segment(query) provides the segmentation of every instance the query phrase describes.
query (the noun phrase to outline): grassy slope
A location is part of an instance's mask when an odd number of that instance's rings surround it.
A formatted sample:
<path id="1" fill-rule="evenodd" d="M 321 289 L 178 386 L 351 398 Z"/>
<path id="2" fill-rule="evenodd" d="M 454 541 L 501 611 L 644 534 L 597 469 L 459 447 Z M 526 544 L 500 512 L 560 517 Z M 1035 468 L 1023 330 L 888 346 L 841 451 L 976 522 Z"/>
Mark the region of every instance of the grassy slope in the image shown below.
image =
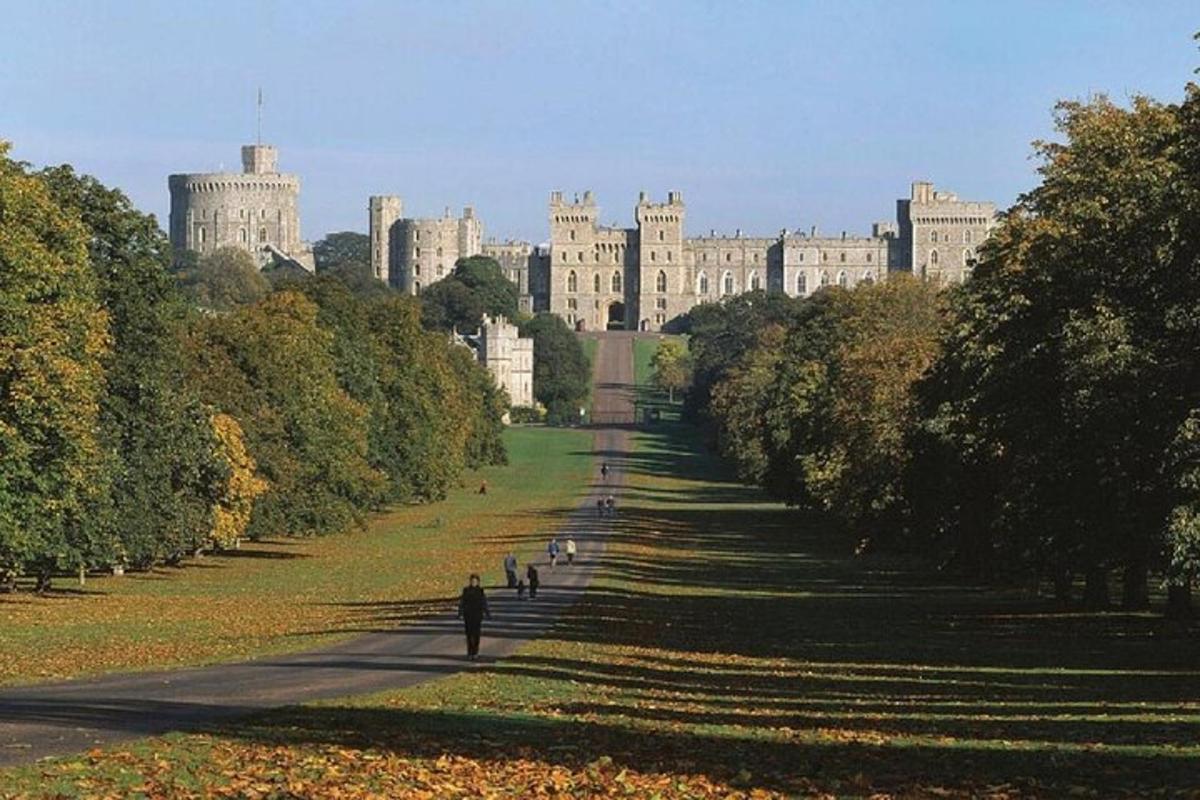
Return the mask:
<path id="1" fill-rule="evenodd" d="M 365 530 L 317 539 L 248 544 L 234 555 L 204 558 L 181 569 L 160 569 L 148 574 L 89 580 L 85 592 L 38 598 L 30 595 L 0 596 L 0 683 L 21 682 L 94 672 L 209 662 L 287 649 L 302 649 L 335 635 L 346 635 L 360 623 L 355 604 L 381 599 L 418 600 L 452 596 L 470 570 L 498 579 L 505 541 L 488 533 L 532 534 L 553 524 L 553 514 L 577 502 L 576 494 L 590 472 L 590 433 L 522 427 L 505 432 L 511 466 L 485 469 L 467 479 L 445 502 L 403 508 L 373 518 Z M 490 492 L 485 498 L 476 493 L 479 479 L 487 479 Z M 528 551 L 540 549 L 537 536 L 530 536 Z"/>
<path id="2" fill-rule="evenodd" d="M 585 356 L 590 366 L 590 374 L 594 374 L 599 344 L 598 340 L 593 337 L 584 336 L 579 339 Z M 592 396 L 593 386 L 589 382 L 588 393 L 584 405 L 590 418 L 593 400 Z"/>

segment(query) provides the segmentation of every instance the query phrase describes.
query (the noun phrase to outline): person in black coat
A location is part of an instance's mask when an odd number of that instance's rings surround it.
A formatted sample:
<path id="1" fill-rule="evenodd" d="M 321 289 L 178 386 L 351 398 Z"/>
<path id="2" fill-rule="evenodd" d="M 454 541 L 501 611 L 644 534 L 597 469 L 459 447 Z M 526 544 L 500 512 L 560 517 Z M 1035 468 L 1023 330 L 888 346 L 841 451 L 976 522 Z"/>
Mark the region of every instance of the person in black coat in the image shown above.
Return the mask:
<path id="1" fill-rule="evenodd" d="M 527 576 L 529 588 L 530 598 L 535 600 L 540 581 L 537 568 L 531 563 L 527 565 Z"/>
<path id="2" fill-rule="evenodd" d="M 469 584 L 463 588 L 458 609 L 458 618 L 464 621 L 467 644 L 467 652 L 469 660 L 477 660 L 481 636 L 482 622 L 485 617 L 491 619 L 490 612 L 485 594 L 478 574 L 470 574 L 469 579 Z"/>

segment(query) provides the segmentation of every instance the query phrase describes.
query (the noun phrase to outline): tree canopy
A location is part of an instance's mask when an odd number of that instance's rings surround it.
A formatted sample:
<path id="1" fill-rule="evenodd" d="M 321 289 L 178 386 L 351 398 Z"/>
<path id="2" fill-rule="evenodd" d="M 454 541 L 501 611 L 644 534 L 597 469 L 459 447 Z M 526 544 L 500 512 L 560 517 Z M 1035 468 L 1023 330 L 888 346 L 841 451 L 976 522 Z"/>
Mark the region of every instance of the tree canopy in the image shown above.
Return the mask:
<path id="1" fill-rule="evenodd" d="M 533 389 L 536 400 L 547 408 L 547 421 L 552 424 L 569 424 L 579 419 L 579 409 L 585 404 L 590 384 L 590 364 L 578 338 L 558 315 L 548 313 L 541 313 L 520 325 L 520 335 L 534 338 L 534 370 Z"/>

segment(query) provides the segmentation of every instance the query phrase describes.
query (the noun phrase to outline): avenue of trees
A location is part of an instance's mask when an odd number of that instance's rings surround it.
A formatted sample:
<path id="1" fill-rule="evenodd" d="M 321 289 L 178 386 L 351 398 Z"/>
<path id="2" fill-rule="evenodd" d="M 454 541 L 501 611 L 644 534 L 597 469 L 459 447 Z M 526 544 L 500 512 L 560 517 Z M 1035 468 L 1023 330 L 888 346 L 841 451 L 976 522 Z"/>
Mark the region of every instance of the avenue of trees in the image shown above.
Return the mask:
<path id="1" fill-rule="evenodd" d="M 507 401 L 467 350 L 422 327 L 420 304 L 362 275 L 353 238 L 330 242 L 318 277 L 279 279 L 273 288 L 238 251 L 221 251 L 171 267 L 169 245 L 153 217 L 138 212 L 123 194 L 65 166 L 36 171 L 10 159 L 0 142 L 0 512 L 0 588 L 11 589 L 19 576 L 31 576 L 43 590 L 55 575 L 118 567 L 146 568 L 250 537 L 320 534 L 344 529 L 385 503 L 425 501 L 443 496 L 465 468 L 506 459 L 499 432 Z"/>
<path id="2" fill-rule="evenodd" d="M 903 275 L 848 291 L 830 288 L 802 301 L 756 293 L 697 308 L 686 319 L 695 371 L 686 409 L 707 425 L 744 480 L 760 485 L 779 500 L 832 519 L 864 549 L 884 547 L 922 553 L 942 567 L 992 580 L 1040 582 L 1065 602 L 1076 598 L 1092 609 L 1109 605 L 1109 585 L 1118 585 L 1125 608 L 1145 608 L 1153 585 L 1166 585 L 1168 614 L 1190 615 L 1190 592 L 1200 565 L 1200 88 L 1192 85 L 1179 105 L 1137 98 L 1126 109 L 1103 99 L 1058 105 L 1059 142 L 1036 142 L 1042 182 L 1006 211 L 965 284 L 941 291 Z"/>

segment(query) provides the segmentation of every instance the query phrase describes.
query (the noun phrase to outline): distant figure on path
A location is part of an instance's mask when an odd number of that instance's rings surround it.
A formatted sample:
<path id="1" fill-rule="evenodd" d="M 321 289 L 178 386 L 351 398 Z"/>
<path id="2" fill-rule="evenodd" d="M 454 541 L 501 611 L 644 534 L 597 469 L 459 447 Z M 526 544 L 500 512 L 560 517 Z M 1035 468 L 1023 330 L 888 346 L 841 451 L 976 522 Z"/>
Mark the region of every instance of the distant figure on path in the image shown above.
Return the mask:
<path id="1" fill-rule="evenodd" d="M 517 599 L 522 601 L 526 599 L 526 586 L 525 581 L 522 579 L 517 582 L 516 586 L 517 592 Z"/>
<path id="2" fill-rule="evenodd" d="M 598 517 L 603 518 L 605 515 L 605 505 L 604 498 L 598 497 L 596 501 L 597 511 Z"/>
<path id="3" fill-rule="evenodd" d="M 607 462 L 604 462 L 601 467 L 600 471 L 602 480 L 606 481 L 609 473 L 609 468 Z"/>
<path id="4" fill-rule="evenodd" d="M 573 538 L 567 538 L 565 546 L 565 550 L 569 567 L 573 564 L 577 549 L 576 544 Z"/>
<path id="5" fill-rule="evenodd" d="M 467 655 L 471 661 L 477 660 L 481 635 L 482 622 L 485 617 L 491 619 L 486 597 L 478 574 L 470 574 L 469 579 L 469 584 L 463 588 L 458 609 L 458 617 L 464 621 L 467 644 Z"/>
<path id="6" fill-rule="evenodd" d="M 553 569 L 556 563 L 560 550 L 559 544 L 556 538 L 552 538 L 547 547 L 547 551 L 549 558 L 551 568 Z"/>
<path id="7" fill-rule="evenodd" d="M 531 563 L 527 565 L 527 570 L 526 574 L 529 582 L 530 599 L 536 599 L 537 593 L 540 583 L 538 572 L 537 568 Z"/>
<path id="8" fill-rule="evenodd" d="M 608 517 L 615 518 L 616 514 L 615 498 L 611 493 L 606 497 L 605 503 L 606 513 Z"/>
<path id="9" fill-rule="evenodd" d="M 514 554 L 510 552 L 505 557 L 503 562 L 508 588 L 514 588 L 517 584 L 517 577 L 518 563 Z"/>

